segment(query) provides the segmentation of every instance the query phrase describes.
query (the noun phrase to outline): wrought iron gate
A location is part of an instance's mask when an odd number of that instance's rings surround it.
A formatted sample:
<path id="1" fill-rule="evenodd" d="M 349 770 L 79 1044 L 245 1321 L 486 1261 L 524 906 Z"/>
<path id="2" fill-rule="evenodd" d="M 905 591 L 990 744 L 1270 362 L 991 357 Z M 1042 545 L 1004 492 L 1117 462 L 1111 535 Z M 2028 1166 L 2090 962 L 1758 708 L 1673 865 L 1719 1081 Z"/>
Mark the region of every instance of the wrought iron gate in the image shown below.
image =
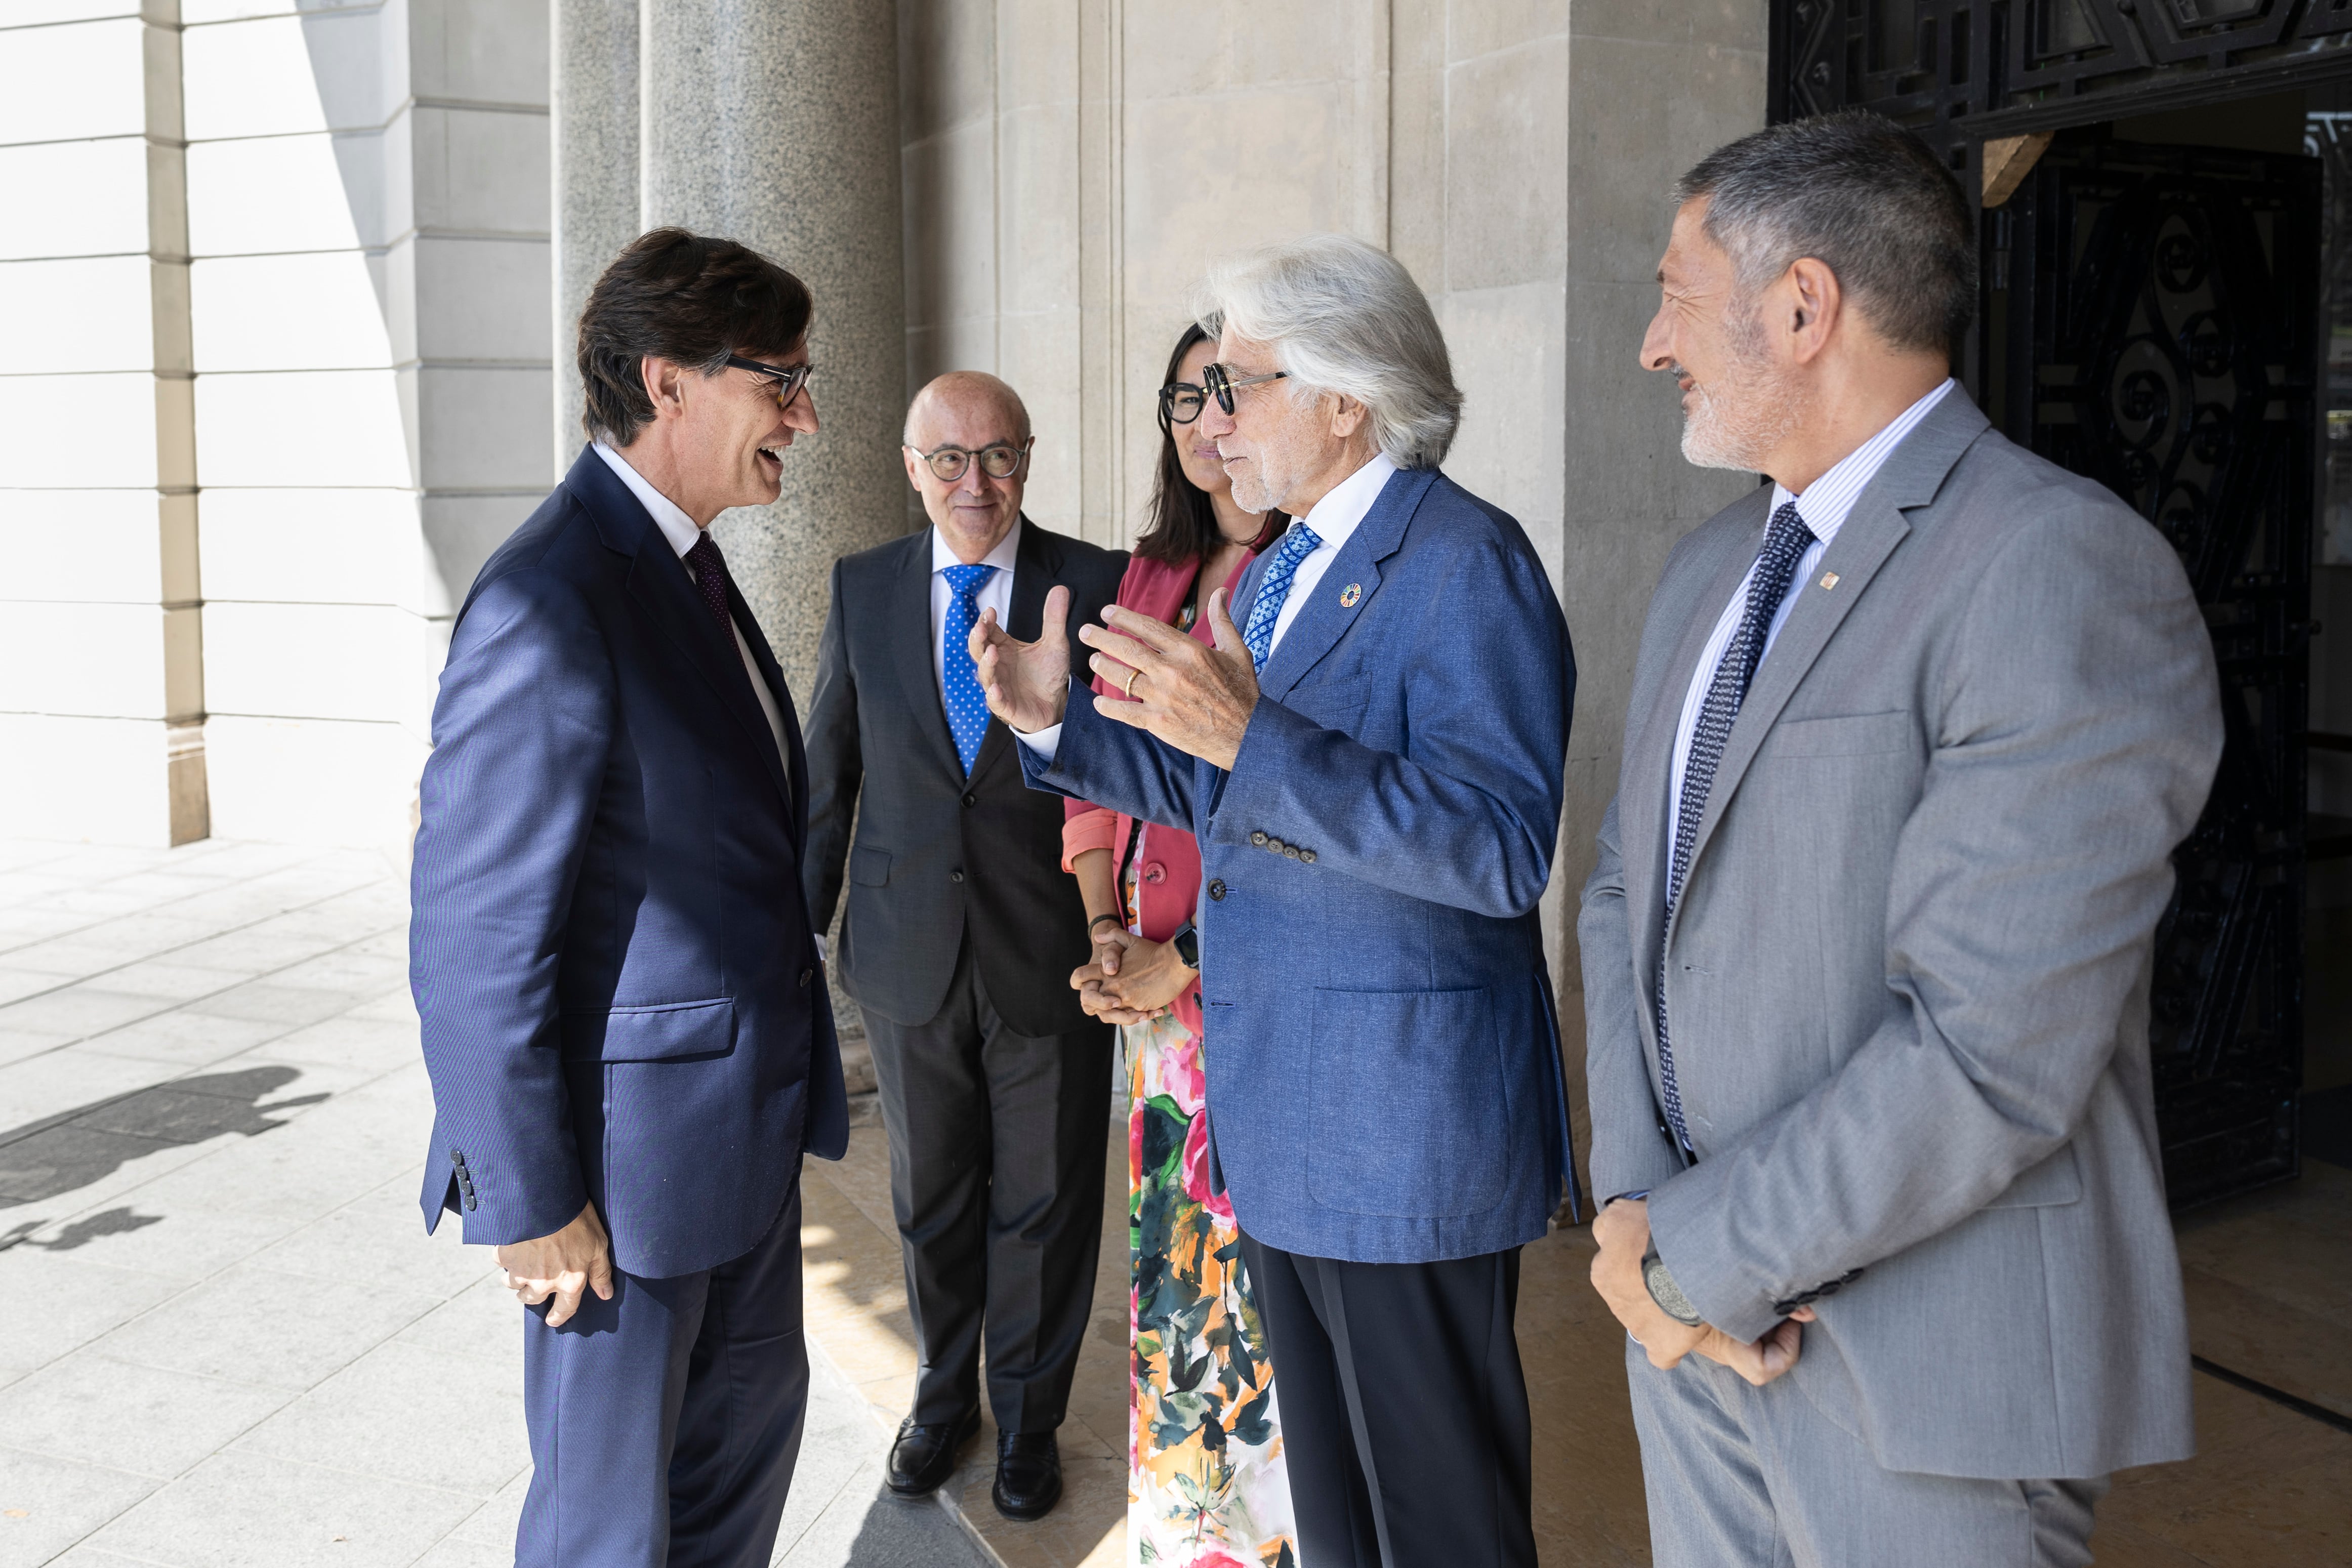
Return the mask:
<path id="1" fill-rule="evenodd" d="M 2166 1178 L 2176 1207 L 2204 1202 L 2294 1173 L 2301 1058 L 2308 607 L 2318 428 L 2320 166 L 2315 159 L 2126 144 L 2067 127 L 2333 79 L 2352 70 L 2352 0 L 1772 0 L 1771 114 L 1777 120 L 1864 105 L 1918 129 L 1978 190 L 1982 139 L 2057 128 L 2059 138 L 2007 205 L 1981 214 L 1985 291 L 1978 334 L 1965 353 L 1972 390 L 2008 436 L 2120 494 L 2179 549 L 2215 640 L 2229 731 L 2221 772 L 2201 823 L 2177 857 L 2179 889 L 2159 929 L 2151 1031 Z"/>
<path id="2" fill-rule="evenodd" d="M 2309 570 L 2316 451 L 2320 172 L 2316 160 L 2084 140 L 2053 145 L 2011 203 L 1984 216 L 1989 302 L 1981 372 L 1989 411 L 2013 439 L 2116 491 L 2161 531 L 2181 555 L 2216 643 L 2228 736 L 2221 772 L 2199 827 L 2176 857 L 2179 888 L 2159 930 L 2150 1032 L 2168 1189 L 2180 1206 L 2294 1173 L 2294 1115 L 2302 1050 L 2302 930 Z"/>

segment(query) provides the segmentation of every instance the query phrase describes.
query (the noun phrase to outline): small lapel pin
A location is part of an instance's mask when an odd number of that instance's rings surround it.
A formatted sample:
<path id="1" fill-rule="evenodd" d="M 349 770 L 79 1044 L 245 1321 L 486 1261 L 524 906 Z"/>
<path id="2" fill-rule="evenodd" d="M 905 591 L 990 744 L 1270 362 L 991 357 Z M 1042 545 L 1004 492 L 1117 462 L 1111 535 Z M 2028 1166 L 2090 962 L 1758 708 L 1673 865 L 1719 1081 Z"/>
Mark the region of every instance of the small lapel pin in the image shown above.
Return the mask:
<path id="1" fill-rule="evenodd" d="M 1833 572 L 1824 574 L 1820 580 L 1820 585 L 1825 591 L 1833 589 L 1840 580 L 1839 575 Z"/>
<path id="2" fill-rule="evenodd" d="M 1358 603 L 1361 595 L 1361 588 L 1360 584 L 1350 583 L 1342 592 L 1339 597 L 1339 604 L 1344 608 L 1351 608 Z"/>

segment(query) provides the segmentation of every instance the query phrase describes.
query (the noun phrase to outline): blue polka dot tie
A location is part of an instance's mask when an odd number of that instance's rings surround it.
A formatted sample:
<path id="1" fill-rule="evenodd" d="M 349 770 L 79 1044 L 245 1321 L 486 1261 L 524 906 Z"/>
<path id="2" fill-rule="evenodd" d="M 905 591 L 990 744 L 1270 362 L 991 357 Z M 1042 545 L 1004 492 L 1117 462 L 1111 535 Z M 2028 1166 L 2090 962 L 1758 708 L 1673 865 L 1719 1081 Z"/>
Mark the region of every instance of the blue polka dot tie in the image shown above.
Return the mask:
<path id="1" fill-rule="evenodd" d="M 1692 737 L 1675 813 L 1664 912 L 1669 928 L 1687 875 L 1713 782 L 1730 733 L 1761 658 L 1774 616 L 1786 597 L 1799 563 L 1815 538 L 1792 500 L 1775 510 L 1752 573 L 1739 622 L 1711 678 Z M 1674 1134 L 1685 1151 L 1692 1149 L 1675 1068 L 1666 1014 L 1666 959 L 1662 941 L 1657 994 L 1657 1039 L 1664 1107 Z"/>
<path id="2" fill-rule="evenodd" d="M 943 569 L 952 594 L 943 629 L 944 696 L 948 720 L 964 773 L 968 775 L 981 748 L 990 717 L 969 646 L 969 637 L 979 617 L 978 591 L 999 568 L 985 564 L 957 564 Z"/>
<path id="3" fill-rule="evenodd" d="M 1244 639 L 1252 653 L 1255 671 L 1262 672 L 1270 656 L 1278 619 L 1298 566 L 1323 541 L 1302 521 L 1295 521 L 1282 540 L 1262 580 L 1244 632 Z"/>

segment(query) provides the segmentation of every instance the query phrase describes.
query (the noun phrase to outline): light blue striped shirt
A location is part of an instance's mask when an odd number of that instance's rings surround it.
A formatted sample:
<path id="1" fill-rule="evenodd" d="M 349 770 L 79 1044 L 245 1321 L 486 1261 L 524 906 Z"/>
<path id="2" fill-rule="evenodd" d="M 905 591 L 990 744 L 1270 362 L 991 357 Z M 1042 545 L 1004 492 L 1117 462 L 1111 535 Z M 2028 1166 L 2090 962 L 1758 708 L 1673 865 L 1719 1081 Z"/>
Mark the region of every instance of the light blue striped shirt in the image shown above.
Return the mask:
<path id="1" fill-rule="evenodd" d="M 1791 500 L 1814 539 L 1799 561 L 1788 592 L 1772 616 L 1766 637 L 1766 656 L 1859 497 L 1899 444 L 1950 393 L 1956 383 L 1948 378 L 1853 452 L 1828 469 L 1799 497 L 1776 483 L 1768 517 Z M 1670 772 L 1668 810 L 1678 832 L 1680 826 L 1680 805 L 1689 751 L 1707 690 L 1747 606 L 1755 570 L 1754 563 L 1724 608 L 1697 662 L 1679 716 Z"/>

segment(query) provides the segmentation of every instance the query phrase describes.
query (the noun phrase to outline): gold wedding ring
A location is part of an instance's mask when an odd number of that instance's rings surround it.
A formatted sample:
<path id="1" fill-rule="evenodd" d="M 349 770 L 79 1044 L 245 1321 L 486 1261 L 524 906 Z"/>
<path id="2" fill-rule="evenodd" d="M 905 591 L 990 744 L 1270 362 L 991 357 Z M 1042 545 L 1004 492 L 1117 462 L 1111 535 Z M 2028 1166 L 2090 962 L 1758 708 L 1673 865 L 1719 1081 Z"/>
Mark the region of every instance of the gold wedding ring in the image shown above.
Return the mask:
<path id="1" fill-rule="evenodd" d="M 1135 682 L 1141 672 L 1139 668 L 1132 668 L 1122 689 L 1124 696 L 1132 700 L 1132 689 Z"/>

